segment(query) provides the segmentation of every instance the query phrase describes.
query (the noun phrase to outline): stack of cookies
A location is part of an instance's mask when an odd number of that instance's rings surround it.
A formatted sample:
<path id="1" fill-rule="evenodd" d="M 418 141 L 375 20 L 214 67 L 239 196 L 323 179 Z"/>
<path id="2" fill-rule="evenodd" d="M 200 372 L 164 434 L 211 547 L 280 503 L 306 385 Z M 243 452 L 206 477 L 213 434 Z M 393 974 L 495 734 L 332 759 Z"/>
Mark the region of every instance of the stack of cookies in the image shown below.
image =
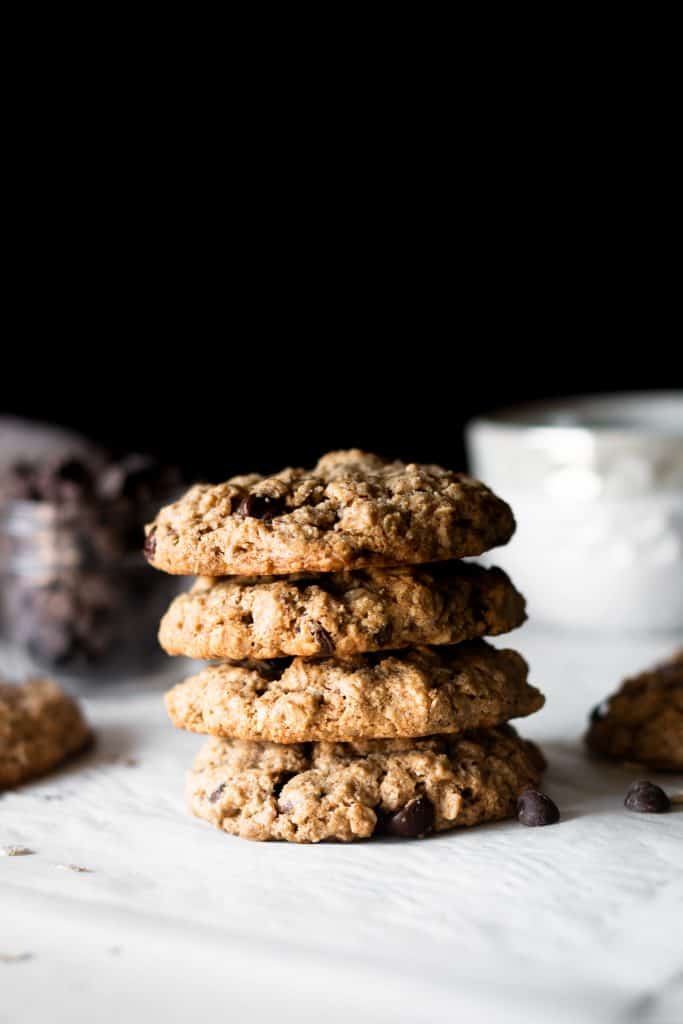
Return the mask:
<path id="1" fill-rule="evenodd" d="M 437 466 L 405 465 L 355 450 L 326 454 L 313 470 L 287 469 L 271 477 L 242 476 L 216 486 L 196 485 L 176 503 L 163 509 L 147 530 L 145 551 L 152 565 L 167 572 L 200 576 L 190 591 L 175 599 L 161 623 L 160 641 L 167 653 L 217 661 L 168 692 L 166 706 L 174 725 L 209 736 L 188 779 L 191 811 L 229 833 L 252 839 L 315 842 L 327 839 L 348 841 L 380 834 L 413 836 L 513 816 L 520 792 L 538 786 L 544 763 L 538 749 L 518 736 L 507 720 L 533 713 L 543 705 L 543 696 L 527 682 L 527 665 L 517 652 L 492 648 L 481 637 L 509 631 L 525 621 L 524 600 L 503 572 L 459 561 L 507 542 L 515 529 L 511 509 L 481 483 Z"/>

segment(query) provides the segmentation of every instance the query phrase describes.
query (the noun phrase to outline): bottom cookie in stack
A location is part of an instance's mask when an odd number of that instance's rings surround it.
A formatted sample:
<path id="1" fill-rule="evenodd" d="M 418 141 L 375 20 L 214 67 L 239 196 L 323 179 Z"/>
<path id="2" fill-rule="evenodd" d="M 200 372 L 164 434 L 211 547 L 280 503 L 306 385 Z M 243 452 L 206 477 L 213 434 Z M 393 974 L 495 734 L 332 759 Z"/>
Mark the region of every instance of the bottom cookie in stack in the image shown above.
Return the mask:
<path id="1" fill-rule="evenodd" d="M 347 743 L 324 742 L 284 744 L 210 738 L 201 750 L 187 786 L 191 812 L 227 832 L 248 839 L 314 843 L 324 840 L 350 841 L 380 835 L 412 837 L 514 816 L 519 793 L 538 786 L 546 763 L 536 745 L 520 738 L 510 725 L 461 734 L 432 736 L 419 739 L 370 740 Z"/>

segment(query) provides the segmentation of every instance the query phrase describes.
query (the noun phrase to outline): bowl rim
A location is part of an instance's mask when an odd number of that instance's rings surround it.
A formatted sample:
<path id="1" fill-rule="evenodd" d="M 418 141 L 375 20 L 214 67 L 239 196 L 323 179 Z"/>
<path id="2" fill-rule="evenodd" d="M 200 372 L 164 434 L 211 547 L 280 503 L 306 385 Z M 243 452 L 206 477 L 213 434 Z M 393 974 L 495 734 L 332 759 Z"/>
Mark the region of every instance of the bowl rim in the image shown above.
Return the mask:
<path id="1" fill-rule="evenodd" d="M 643 438 L 680 440 L 683 436 L 683 390 L 669 389 L 658 391 L 601 392 L 562 396 L 514 404 L 475 416 L 465 425 L 468 435 L 482 428 L 517 433 L 539 432 L 555 434 L 561 433 L 586 433 L 606 438 Z M 647 422 L 647 410 L 660 411 L 672 405 L 678 416 L 670 425 L 653 415 L 652 422 Z M 611 419 L 607 414 L 602 422 L 598 416 L 601 406 L 605 414 L 621 410 L 623 417 Z M 642 417 L 635 417 L 629 422 L 628 412 L 638 406 Z M 591 409 L 598 418 L 581 419 Z"/>

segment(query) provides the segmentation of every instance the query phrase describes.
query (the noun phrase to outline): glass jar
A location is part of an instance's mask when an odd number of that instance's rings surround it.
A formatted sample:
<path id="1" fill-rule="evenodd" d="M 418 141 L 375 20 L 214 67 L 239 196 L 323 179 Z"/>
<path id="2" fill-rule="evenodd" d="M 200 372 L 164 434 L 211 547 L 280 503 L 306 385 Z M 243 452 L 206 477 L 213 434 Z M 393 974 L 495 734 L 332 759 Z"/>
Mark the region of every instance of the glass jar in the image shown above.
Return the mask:
<path id="1" fill-rule="evenodd" d="M 179 579 L 151 570 L 142 554 L 142 526 L 140 508 L 133 517 L 129 509 L 115 502 L 72 507 L 43 502 L 17 500 L 0 507 L 0 623 L 5 659 L 14 675 L 49 673 L 61 677 L 77 677 L 94 681 L 146 674 L 166 664 L 156 638 L 160 618 L 179 589 Z M 152 518 L 156 509 L 150 509 L 147 518 Z"/>

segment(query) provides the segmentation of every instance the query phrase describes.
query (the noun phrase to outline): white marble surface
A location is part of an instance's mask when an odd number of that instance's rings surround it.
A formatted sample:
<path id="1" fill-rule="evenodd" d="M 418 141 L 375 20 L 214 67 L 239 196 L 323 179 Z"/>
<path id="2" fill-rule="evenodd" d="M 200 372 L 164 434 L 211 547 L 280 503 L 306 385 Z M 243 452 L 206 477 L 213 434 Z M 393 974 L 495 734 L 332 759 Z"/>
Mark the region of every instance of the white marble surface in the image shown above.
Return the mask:
<path id="1" fill-rule="evenodd" d="M 443 835 L 421 842 L 386 841 L 312 847 L 252 844 L 228 837 L 187 816 L 182 802 L 183 777 L 201 739 L 175 732 L 164 717 L 159 688 L 129 684 L 88 696 L 87 709 L 101 740 L 97 750 L 77 766 L 0 798 L 0 846 L 23 844 L 36 851 L 33 856 L 0 859 L 0 1023 L 179 1021 L 213 1019 L 241 1021 L 409 1022 L 456 1020 L 469 1024 L 572 1022 L 679 1024 L 683 1019 L 683 807 L 666 816 L 627 814 L 621 802 L 633 772 L 596 765 L 585 758 L 579 739 L 588 710 L 622 677 L 673 649 L 680 637 L 608 638 L 536 631 L 529 626 L 506 640 L 530 659 L 533 679 L 549 694 L 546 709 L 523 725 L 523 732 L 543 742 L 551 764 L 546 787 L 564 812 L 560 826 L 530 830 L 512 822 Z M 670 791 L 683 789 L 683 776 L 669 776 L 665 783 Z M 60 869 L 65 863 L 88 867 L 90 874 Z"/>

